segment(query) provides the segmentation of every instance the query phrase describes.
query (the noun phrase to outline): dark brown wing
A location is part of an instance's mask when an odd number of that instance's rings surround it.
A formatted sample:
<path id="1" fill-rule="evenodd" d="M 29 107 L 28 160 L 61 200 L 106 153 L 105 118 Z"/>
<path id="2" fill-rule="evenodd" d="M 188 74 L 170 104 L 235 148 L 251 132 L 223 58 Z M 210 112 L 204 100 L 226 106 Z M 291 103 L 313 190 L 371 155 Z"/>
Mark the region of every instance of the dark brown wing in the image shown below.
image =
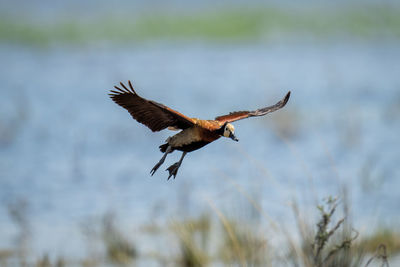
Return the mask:
<path id="1" fill-rule="evenodd" d="M 128 110 L 128 111 L 134 119 L 150 128 L 153 131 L 160 131 L 168 127 L 173 127 L 181 129 L 185 129 L 195 125 L 192 119 L 162 104 L 140 97 L 134 90 L 130 81 L 128 81 L 130 89 L 129 89 L 121 82 L 122 89 L 114 85 L 115 90 L 111 90 L 110 96 L 113 101 L 124 108 Z"/>
<path id="2" fill-rule="evenodd" d="M 227 122 L 232 122 L 243 119 L 256 116 L 262 116 L 277 110 L 280 109 L 285 106 L 289 99 L 290 95 L 290 90 L 283 99 L 278 102 L 274 105 L 267 107 L 255 110 L 256 111 L 242 111 L 232 112 L 227 115 L 219 116 L 214 119 L 216 120 L 224 123 Z"/>

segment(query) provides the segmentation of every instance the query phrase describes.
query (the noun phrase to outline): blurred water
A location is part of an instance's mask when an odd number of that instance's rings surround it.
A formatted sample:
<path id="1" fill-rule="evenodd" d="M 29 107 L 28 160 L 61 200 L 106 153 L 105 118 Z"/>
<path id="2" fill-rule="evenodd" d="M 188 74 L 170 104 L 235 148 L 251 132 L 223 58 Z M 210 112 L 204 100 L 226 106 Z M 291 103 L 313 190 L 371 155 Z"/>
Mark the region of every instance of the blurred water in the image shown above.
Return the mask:
<path id="1" fill-rule="evenodd" d="M 209 208 L 205 199 L 211 199 L 221 207 L 232 210 L 239 209 L 234 200 L 241 196 L 232 185 L 233 180 L 257 198 L 266 212 L 275 220 L 286 222 L 291 210 L 286 204 L 293 199 L 320 199 L 329 195 L 337 195 L 342 184 L 348 185 L 351 197 L 352 209 L 357 226 L 362 230 L 367 224 L 396 223 L 400 218 L 399 171 L 397 167 L 400 157 L 398 135 L 400 128 L 400 48 L 394 43 L 348 43 L 316 44 L 310 43 L 219 46 L 215 45 L 172 44 L 134 45 L 128 47 L 66 48 L 36 49 L 2 45 L 0 49 L 0 79 L 1 83 L 0 114 L 0 199 L 3 204 L 0 208 L 0 247 L 11 245 L 16 230 L 7 213 L 7 205 L 15 199 L 28 200 L 35 249 L 40 252 L 48 251 L 66 255 L 79 253 L 82 242 L 79 224 L 90 216 L 99 216 L 110 210 L 120 215 L 124 223 L 137 225 L 156 218 L 167 220 L 183 213 L 196 214 Z M 128 113 L 110 100 L 107 93 L 116 83 L 133 79 L 137 92 L 142 96 L 165 104 L 187 115 L 207 119 L 236 110 L 251 109 L 273 104 L 291 90 L 293 95 L 285 109 L 266 117 L 235 122 L 239 143 L 223 139 L 187 156 L 175 180 L 168 181 L 164 169 L 179 159 L 180 154 L 176 152 L 168 157 L 165 163 L 154 176 L 150 177 L 149 172 L 162 155 L 157 148 L 172 132 L 154 133 L 131 119 Z"/>

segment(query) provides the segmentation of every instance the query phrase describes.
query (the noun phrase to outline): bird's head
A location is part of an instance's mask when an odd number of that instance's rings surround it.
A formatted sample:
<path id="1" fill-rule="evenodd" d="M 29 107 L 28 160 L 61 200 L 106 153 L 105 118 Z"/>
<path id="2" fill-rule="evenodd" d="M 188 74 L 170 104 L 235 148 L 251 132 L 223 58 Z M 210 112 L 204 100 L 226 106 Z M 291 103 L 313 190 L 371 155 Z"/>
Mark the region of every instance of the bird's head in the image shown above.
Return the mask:
<path id="1" fill-rule="evenodd" d="M 223 136 L 226 137 L 230 138 L 235 141 L 239 141 L 234 134 L 234 127 L 233 125 L 229 123 L 225 123 L 223 127 Z"/>

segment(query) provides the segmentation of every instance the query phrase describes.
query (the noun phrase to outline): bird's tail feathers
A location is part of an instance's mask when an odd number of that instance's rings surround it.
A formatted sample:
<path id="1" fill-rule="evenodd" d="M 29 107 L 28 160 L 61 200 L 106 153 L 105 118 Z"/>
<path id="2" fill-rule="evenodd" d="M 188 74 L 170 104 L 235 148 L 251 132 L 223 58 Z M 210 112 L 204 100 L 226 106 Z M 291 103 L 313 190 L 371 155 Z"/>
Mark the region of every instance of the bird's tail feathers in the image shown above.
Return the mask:
<path id="1" fill-rule="evenodd" d="M 165 153 L 168 147 L 168 143 L 166 143 L 164 144 L 159 146 L 161 152 L 164 153 Z"/>

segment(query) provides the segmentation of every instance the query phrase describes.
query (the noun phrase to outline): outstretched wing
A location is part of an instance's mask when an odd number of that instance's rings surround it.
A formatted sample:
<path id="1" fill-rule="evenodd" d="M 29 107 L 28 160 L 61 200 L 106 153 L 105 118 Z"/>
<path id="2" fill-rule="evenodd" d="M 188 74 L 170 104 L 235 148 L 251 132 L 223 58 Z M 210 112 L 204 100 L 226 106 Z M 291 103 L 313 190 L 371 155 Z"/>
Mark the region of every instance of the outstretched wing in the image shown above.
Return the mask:
<path id="1" fill-rule="evenodd" d="M 252 111 L 242 111 L 232 112 L 227 115 L 219 116 L 215 118 L 216 120 L 224 123 L 227 122 L 232 122 L 243 119 L 256 116 L 262 116 L 280 109 L 285 106 L 289 99 L 290 95 L 290 90 L 283 99 L 278 102 L 274 105 Z"/>
<path id="2" fill-rule="evenodd" d="M 121 82 L 120 84 L 122 88 L 115 86 L 113 87 L 117 90 L 111 90 L 109 95 L 113 101 L 127 110 L 134 119 L 150 128 L 153 132 L 162 130 L 168 127 L 183 129 L 189 128 L 195 124 L 192 119 L 162 104 L 140 97 L 135 91 L 130 81 L 128 81 L 129 89 Z"/>

